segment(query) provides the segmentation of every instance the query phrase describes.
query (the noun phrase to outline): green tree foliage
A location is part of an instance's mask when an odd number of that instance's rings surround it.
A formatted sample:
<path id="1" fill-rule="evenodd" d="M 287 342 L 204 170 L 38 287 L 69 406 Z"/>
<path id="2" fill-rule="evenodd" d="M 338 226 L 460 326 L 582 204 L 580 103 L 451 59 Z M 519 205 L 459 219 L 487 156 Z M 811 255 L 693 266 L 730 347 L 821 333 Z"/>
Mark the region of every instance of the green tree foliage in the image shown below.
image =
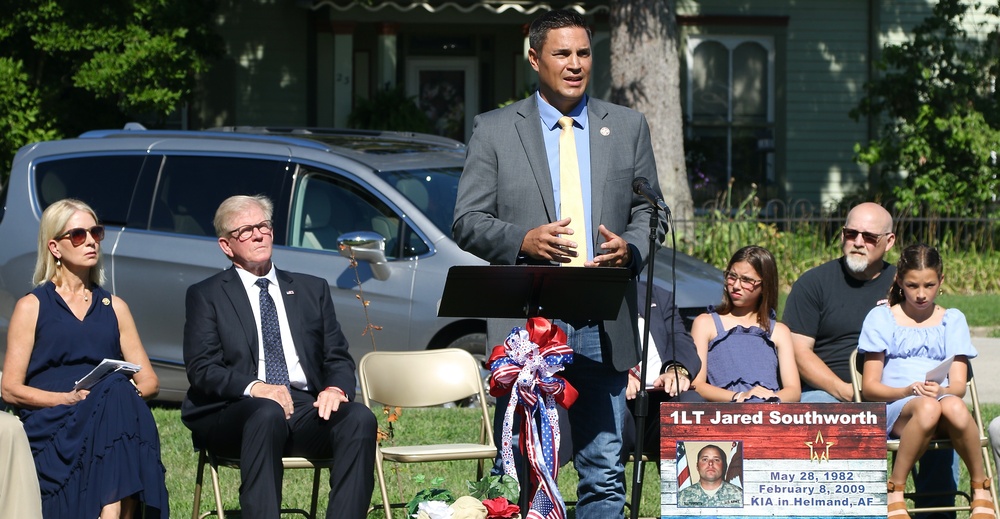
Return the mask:
<path id="1" fill-rule="evenodd" d="M 855 147 L 858 161 L 883 171 L 882 185 L 872 187 L 882 191 L 891 189 L 899 208 L 951 216 L 982 216 L 995 211 L 1000 182 L 997 154 L 1000 150 L 1000 113 L 997 90 L 996 18 L 992 18 L 992 26 L 982 25 L 979 32 L 990 34 L 985 42 L 970 38 L 964 27 L 967 9 L 978 7 L 961 0 L 940 0 L 934 7 L 933 14 L 915 29 L 911 41 L 897 45 L 886 46 L 878 66 L 881 75 L 867 86 L 867 95 L 851 114 L 856 120 L 862 116 L 874 117 L 884 122 L 879 139 Z M 995 17 L 998 13 L 998 6 L 989 9 Z"/>
<path id="2" fill-rule="evenodd" d="M 0 155 L 4 160 L 3 173 L 0 173 L 0 186 L 7 172 L 7 166 L 19 146 L 31 142 L 56 138 L 59 133 L 52 128 L 51 123 L 40 116 L 40 97 L 37 90 L 28 85 L 28 76 L 23 70 L 23 63 L 0 56 L 0 108 Z"/>
<path id="3" fill-rule="evenodd" d="M 194 0 L 0 0 L 0 158 L 4 177 L 16 148 L 36 140 L 75 135 L 93 128 L 119 127 L 132 119 L 156 126 L 191 96 L 197 75 L 207 69 L 209 59 L 221 53 L 221 42 L 212 25 L 213 1 Z"/>

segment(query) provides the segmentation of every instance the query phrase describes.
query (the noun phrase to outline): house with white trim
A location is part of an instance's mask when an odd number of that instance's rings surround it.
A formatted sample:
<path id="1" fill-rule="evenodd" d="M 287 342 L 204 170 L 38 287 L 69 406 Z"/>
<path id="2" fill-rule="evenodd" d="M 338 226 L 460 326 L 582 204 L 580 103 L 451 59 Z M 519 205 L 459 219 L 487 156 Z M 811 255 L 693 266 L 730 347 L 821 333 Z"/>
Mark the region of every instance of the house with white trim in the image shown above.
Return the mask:
<path id="1" fill-rule="evenodd" d="M 526 25 L 542 10 L 567 7 L 577 10 L 592 24 L 595 59 L 591 95 L 607 98 L 610 91 L 609 0 L 554 2 L 527 0 L 274 0 L 267 2 L 228 2 L 217 15 L 217 25 L 226 42 L 226 55 L 202 78 L 198 100 L 188 108 L 184 124 L 195 128 L 225 125 L 344 126 L 355 104 L 381 88 L 399 86 L 419 102 L 443 133 L 465 141 L 471 134 L 473 116 L 531 91 L 534 77 L 526 59 Z M 689 175 L 696 204 L 711 201 L 732 181 L 737 192 L 746 192 L 752 183 L 763 200 L 803 200 L 815 204 L 833 204 L 867 182 L 868 170 L 853 160 L 854 143 L 865 142 L 878 128 L 877 121 L 854 121 L 847 115 L 863 96 L 865 83 L 877 73 L 874 62 L 884 44 L 899 41 L 933 10 L 929 0 L 726 0 L 673 0 L 681 39 L 681 78 Z M 975 37 L 980 21 L 996 22 L 979 13 L 968 21 Z"/>

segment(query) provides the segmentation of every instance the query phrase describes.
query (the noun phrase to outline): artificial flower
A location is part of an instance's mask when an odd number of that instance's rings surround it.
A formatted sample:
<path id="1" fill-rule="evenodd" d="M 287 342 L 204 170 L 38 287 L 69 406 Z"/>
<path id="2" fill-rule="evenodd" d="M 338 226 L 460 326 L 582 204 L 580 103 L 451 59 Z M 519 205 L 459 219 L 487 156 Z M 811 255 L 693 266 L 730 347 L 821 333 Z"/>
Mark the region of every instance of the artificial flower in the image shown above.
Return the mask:
<path id="1" fill-rule="evenodd" d="M 514 517 L 518 514 L 520 510 L 518 505 L 510 503 L 506 497 L 498 497 L 496 498 L 484 500 L 482 503 L 486 508 L 487 512 L 487 519 L 509 519 Z"/>
<path id="2" fill-rule="evenodd" d="M 455 501 L 451 506 L 453 512 L 452 519 L 487 519 L 487 509 L 481 501 L 471 496 L 462 496 Z"/>
<path id="3" fill-rule="evenodd" d="M 424 501 L 418 504 L 418 513 L 414 516 L 418 519 L 451 519 L 454 511 L 446 502 L 440 501 Z"/>

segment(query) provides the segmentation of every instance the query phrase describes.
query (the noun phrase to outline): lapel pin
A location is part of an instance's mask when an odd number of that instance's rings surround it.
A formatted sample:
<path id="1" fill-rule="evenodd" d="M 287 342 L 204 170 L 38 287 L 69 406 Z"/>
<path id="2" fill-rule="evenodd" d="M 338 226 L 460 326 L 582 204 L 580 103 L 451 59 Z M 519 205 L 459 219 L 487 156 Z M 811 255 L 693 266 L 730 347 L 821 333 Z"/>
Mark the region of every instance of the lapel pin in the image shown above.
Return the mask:
<path id="1" fill-rule="evenodd" d="M 106 306 L 110 305 L 111 303 L 110 299 L 106 297 L 102 299 L 102 304 Z"/>
<path id="2" fill-rule="evenodd" d="M 605 137 L 610 135 L 611 132 L 609 128 L 607 127 L 602 127 L 600 130 L 600 134 Z"/>
<path id="3" fill-rule="evenodd" d="M 287 292 L 286 290 L 286 295 L 294 295 L 294 291 L 292 290 L 288 290 Z"/>

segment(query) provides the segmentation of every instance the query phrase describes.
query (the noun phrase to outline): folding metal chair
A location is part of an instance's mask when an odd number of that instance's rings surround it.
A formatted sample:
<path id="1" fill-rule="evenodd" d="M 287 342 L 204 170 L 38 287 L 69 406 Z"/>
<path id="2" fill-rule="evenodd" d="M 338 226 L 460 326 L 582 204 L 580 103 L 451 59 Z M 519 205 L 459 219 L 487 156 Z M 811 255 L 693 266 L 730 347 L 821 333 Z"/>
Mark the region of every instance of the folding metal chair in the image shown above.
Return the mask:
<path id="1" fill-rule="evenodd" d="M 223 466 L 239 470 L 239 459 L 215 456 L 206 449 L 202 448 L 199 451 L 199 459 L 196 474 L 196 481 L 192 509 L 192 519 L 204 519 L 209 516 L 216 515 L 218 519 L 224 519 L 225 513 L 223 507 L 220 487 L 219 468 Z M 315 459 L 296 457 L 283 457 L 282 462 L 284 470 L 295 469 L 314 469 L 310 510 L 290 508 L 281 510 L 281 514 L 290 513 L 298 514 L 310 519 L 316 519 L 321 470 L 325 468 L 330 468 L 333 464 L 333 459 Z M 200 513 L 204 472 L 205 464 L 209 465 L 215 497 L 215 510 Z"/>
<path id="2" fill-rule="evenodd" d="M 391 508 L 405 507 L 405 502 L 390 503 L 385 478 L 384 461 L 399 463 L 417 463 L 458 460 L 478 460 L 477 480 L 483 476 L 485 463 L 492 463 L 498 453 L 493 440 L 491 420 L 478 363 L 468 352 L 460 349 L 440 349 L 436 350 L 401 352 L 376 351 L 366 354 L 358 363 L 359 379 L 364 404 L 371 408 L 384 406 L 410 408 L 432 407 L 473 397 L 481 412 L 477 414 L 480 421 L 478 442 L 419 445 L 405 444 L 406 438 L 396 435 L 391 445 L 378 445 L 376 452 L 376 470 L 386 519 L 391 518 Z"/>

